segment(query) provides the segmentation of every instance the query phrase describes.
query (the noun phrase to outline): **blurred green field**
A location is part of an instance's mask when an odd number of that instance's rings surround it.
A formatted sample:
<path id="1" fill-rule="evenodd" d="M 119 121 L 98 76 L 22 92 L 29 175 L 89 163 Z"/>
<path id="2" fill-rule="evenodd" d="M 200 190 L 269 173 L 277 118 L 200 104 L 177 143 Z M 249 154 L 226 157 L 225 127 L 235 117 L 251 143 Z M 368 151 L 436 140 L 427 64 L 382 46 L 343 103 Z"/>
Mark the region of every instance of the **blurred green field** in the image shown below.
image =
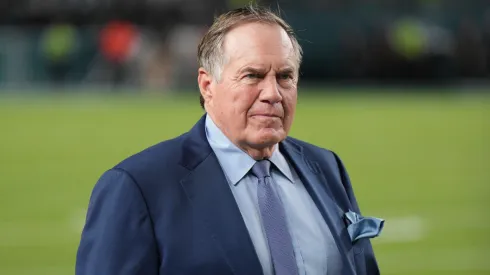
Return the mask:
<path id="1" fill-rule="evenodd" d="M 348 96 L 339 94 L 327 96 L 301 95 L 295 122 L 291 135 L 333 150 L 339 154 L 348 169 L 363 213 L 387 219 L 383 235 L 373 241 L 382 274 L 456 274 L 467 275 L 490 274 L 490 96 L 475 95 L 457 96 L 426 95 L 370 96 L 352 94 Z M 162 140 L 176 136 L 192 127 L 202 114 L 197 98 L 170 98 L 154 96 L 95 96 L 52 95 L 44 97 L 22 97 L 0 96 L 0 275 L 74 274 L 75 256 L 89 195 L 95 182 L 103 172 L 124 158 Z"/>

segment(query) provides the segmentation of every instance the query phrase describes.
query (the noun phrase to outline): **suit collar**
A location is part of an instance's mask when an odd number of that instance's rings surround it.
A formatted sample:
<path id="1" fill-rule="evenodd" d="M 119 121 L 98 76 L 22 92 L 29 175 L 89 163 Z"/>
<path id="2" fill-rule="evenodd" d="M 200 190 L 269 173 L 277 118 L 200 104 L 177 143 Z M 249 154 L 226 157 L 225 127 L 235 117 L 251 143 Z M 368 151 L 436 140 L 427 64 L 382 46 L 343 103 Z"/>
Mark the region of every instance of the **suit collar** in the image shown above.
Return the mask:
<path id="1" fill-rule="evenodd" d="M 202 116 L 197 123 L 193 126 L 189 132 L 184 135 L 184 139 L 182 148 L 183 152 L 179 161 L 179 165 L 180 165 L 191 171 L 195 169 L 198 165 L 212 153 L 212 150 L 206 138 L 205 127 L 205 116 Z"/>

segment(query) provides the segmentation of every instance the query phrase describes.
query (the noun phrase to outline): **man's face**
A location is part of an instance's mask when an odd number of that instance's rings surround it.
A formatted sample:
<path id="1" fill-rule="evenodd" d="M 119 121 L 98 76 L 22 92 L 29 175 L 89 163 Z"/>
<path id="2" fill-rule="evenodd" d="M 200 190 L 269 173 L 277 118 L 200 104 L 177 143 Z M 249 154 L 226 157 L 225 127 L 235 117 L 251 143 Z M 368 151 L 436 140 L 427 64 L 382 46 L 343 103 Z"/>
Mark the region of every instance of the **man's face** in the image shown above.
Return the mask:
<path id="1" fill-rule="evenodd" d="M 215 122 L 230 140 L 243 149 L 260 150 L 274 145 L 286 138 L 293 121 L 297 99 L 298 65 L 291 41 L 287 34 L 280 26 L 260 23 L 246 23 L 233 29 L 226 35 L 223 45 L 223 50 L 225 54 L 225 62 L 219 82 L 213 81 L 206 87 L 203 95 L 206 101 L 206 109 Z M 203 92 L 203 88 L 200 84 L 201 92 Z"/>

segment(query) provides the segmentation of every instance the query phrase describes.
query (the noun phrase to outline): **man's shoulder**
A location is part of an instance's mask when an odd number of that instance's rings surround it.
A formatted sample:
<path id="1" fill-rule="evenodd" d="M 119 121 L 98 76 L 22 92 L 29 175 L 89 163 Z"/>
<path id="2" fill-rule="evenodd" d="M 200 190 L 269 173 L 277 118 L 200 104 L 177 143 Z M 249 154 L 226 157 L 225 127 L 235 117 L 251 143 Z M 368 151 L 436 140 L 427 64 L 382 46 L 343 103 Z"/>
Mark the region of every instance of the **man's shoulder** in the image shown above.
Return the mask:
<path id="1" fill-rule="evenodd" d="M 171 169 L 178 164 L 177 160 L 182 153 L 182 144 L 187 132 L 181 135 L 170 139 L 168 139 L 152 145 L 138 152 L 133 154 L 116 164 L 113 168 L 123 170 L 131 174 L 137 174 L 151 171 L 152 170 L 156 170 Z"/>
<path id="2" fill-rule="evenodd" d="M 328 148 L 321 147 L 305 141 L 292 137 L 287 137 L 286 141 L 293 144 L 298 147 L 301 147 L 301 150 L 304 156 L 311 160 L 318 162 L 322 167 L 338 167 L 339 165 L 343 165 L 341 159 L 337 153 L 332 150 Z"/>
<path id="3" fill-rule="evenodd" d="M 303 153 L 317 155 L 326 155 L 335 156 L 336 154 L 331 150 L 327 148 L 321 147 L 317 145 L 292 137 L 288 136 L 286 140 L 286 141 L 291 143 L 302 148 L 303 149 Z"/>

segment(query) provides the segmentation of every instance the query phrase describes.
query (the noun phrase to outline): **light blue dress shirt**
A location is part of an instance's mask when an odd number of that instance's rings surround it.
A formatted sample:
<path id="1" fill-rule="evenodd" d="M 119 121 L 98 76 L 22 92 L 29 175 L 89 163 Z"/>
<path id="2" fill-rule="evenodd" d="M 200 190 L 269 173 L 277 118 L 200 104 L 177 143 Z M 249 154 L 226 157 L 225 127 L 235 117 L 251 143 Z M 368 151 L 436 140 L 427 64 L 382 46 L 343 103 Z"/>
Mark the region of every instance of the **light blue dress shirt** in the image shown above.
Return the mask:
<path id="1" fill-rule="evenodd" d="M 294 251 L 300 275 L 335 274 L 341 274 L 341 258 L 330 231 L 318 209 L 293 168 L 276 147 L 269 161 L 273 162 L 271 175 L 278 186 L 279 194 L 285 208 L 289 229 L 292 236 Z M 215 153 L 227 179 L 249 233 L 265 275 L 273 275 L 273 270 L 270 252 L 262 225 L 257 198 L 257 179 L 248 173 L 256 161 L 230 141 L 215 124 L 208 115 L 206 119 L 206 133 L 209 144 Z"/>

